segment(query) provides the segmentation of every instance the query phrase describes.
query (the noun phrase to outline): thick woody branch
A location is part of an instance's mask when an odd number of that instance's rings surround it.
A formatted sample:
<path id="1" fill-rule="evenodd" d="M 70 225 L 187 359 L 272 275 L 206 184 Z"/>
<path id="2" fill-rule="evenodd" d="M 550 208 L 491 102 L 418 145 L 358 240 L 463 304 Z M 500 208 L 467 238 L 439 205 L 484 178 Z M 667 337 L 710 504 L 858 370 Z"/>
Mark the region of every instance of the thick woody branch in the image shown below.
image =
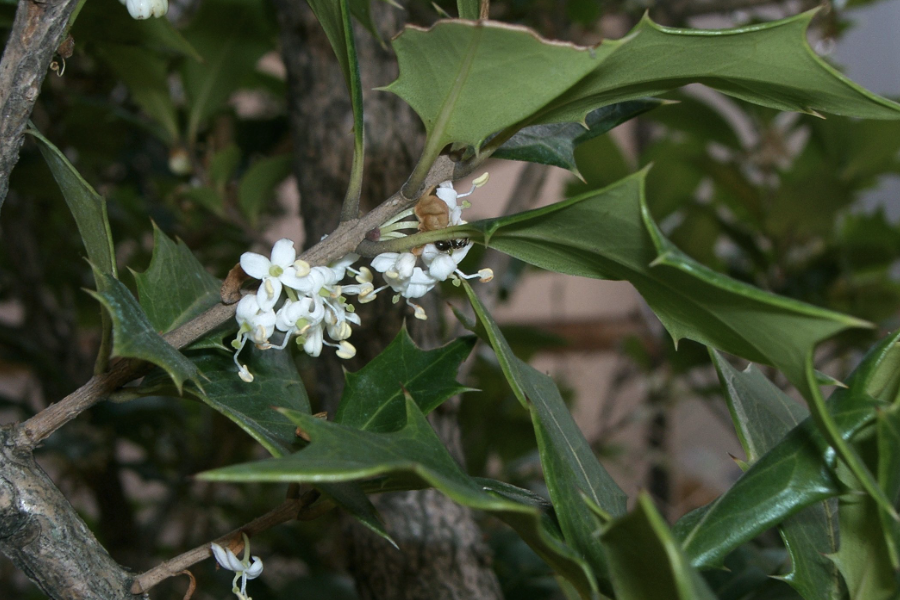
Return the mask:
<path id="1" fill-rule="evenodd" d="M 25 128 L 54 54 L 60 43 L 65 32 L 67 23 L 79 0 L 20 0 L 13 25 L 0 64 L 0 157 L 0 208 L 8 192 L 10 173 L 17 162 Z"/>
<path id="2" fill-rule="evenodd" d="M 36 463 L 30 451 L 16 448 L 12 430 L 0 428 L 0 550 L 50 598 L 78 598 L 84 600 L 134 600 L 128 589 L 132 576 L 111 558 L 53 482 Z"/>

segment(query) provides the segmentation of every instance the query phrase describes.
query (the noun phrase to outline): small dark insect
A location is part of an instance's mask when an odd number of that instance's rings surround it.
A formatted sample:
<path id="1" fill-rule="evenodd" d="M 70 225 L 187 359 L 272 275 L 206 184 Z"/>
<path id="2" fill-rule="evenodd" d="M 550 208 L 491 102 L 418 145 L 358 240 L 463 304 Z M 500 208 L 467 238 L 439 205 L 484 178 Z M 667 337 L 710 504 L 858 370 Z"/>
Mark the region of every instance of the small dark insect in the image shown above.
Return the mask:
<path id="1" fill-rule="evenodd" d="M 458 238 L 460 239 L 442 240 L 435 242 L 436 249 L 441 252 L 448 252 L 454 249 L 461 249 L 465 247 L 469 244 L 469 240 L 466 238 Z"/>

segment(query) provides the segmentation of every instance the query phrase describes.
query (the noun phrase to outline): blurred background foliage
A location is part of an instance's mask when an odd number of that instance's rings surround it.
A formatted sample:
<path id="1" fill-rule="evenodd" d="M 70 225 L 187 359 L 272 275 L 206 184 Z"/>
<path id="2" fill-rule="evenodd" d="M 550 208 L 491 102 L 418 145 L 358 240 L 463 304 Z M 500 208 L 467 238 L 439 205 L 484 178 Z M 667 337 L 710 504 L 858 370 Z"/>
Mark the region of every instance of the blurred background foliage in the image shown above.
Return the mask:
<path id="1" fill-rule="evenodd" d="M 144 271 L 152 249 L 152 220 L 170 236 L 180 236 L 212 274 L 222 278 L 243 251 L 266 239 L 301 235 L 296 207 L 279 199 L 292 170 L 285 81 L 278 53 L 278 24 L 271 4 L 257 0 L 172 1 L 169 18 L 135 22 L 117 0 L 88 0 L 73 25 L 74 55 L 56 60 L 60 76 L 48 76 L 32 117 L 35 126 L 61 149 L 107 201 L 119 267 Z M 900 124 L 780 114 L 707 94 L 672 94 L 674 103 L 646 114 L 623 136 L 602 135 L 577 149 L 578 167 L 586 181 L 571 181 L 568 195 L 605 186 L 652 162 L 647 193 L 653 215 L 678 247 L 705 264 L 767 290 L 869 319 L 881 330 L 897 328 L 900 299 L 900 230 L 882 207 L 866 203 L 866 193 L 899 171 Z M 285 489 L 270 485 L 234 485 L 192 481 L 191 474 L 263 456 L 260 448 L 223 417 L 194 401 L 160 397 L 100 404 L 51 438 L 39 452 L 39 459 L 116 560 L 138 572 L 215 537 L 278 504 Z M 4 422 L 22 420 L 71 391 L 90 377 L 99 338 L 99 308 L 82 289 L 93 287 L 89 265 L 70 259 L 84 253 L 63 199 L 35 145 L 27 141 L 11 180 L 11 190 L 0 221 L 0 406 Z M 479 354 L 469 368 L 466 384 L 483 391 L 476 402 L 464 398 L 460 416 L 468 470 L 541 492 L 540 472 L 530 419 L 503 381 L 498 365 Z M 254 552 L 266 557 L 266 576 L 253 584 L 255 600 L 357 597 L 343 566 L 340 520 L 332 513 L 312 522 L 277 527 L 254 540 Z M 647 444 L 665 450 L 666 410 L 681 397 L 716 397 L 719 387 L 690 373 L 710 367 L 707 353 L 685 340 L 676 354 L 670 341 L 652 327 L 622 342 L 618 382 L 654 377 L 634 417 L 648 426 Z M 571 0 L 511 0 L 492 3 L 491 16 L 535 27 L 542 35 L 585 43 L 598 42 L 604 22 L 628 26 L 648 8 L 656 19 L 674 26 L 715 11 L 716 3 Z M 513 532 L 488 518 L 483 525 L 506 597 L 519 599 L 560 598 L 563 593 L 546 567 Z M 728 560 L 732 571 L 708 576 L 722 598 L 796 598 L 784 583 L 759 579 L 784 569 L 784 551 L 774 535 L 742 548 Z M 829 344 L 822 352 L 844 366 L 833 375 L 844 375 L 877 334 L 856 331 Z M 525 328 L 511 326 L 505 334 L 523 360 L 566 340 Z M 0 598 L 41 598 L 40 593 L 6 560 L 0 562 Z M 230 577 L 206 564 L 196 567 L 199 600 L 224 594 Z M 844 13 L 833 9 L 817 22 L 816 35 L 829 41 L 851 25 Z M 648 471 L 647 486 L 663 504 L 673 500 L 664 464 Z M 408 0 L 409 21 L 425 25 L 439 17 L 429 2 Z M 530 273 L 515 264 L 502 283 L 506 295 Z M 153 597 L 178 597 L 187 581 L 164 582 Z M 0 28 L 9 29 L 16 4 L 0 3 Z M 600 438 L 595 450 L 614 462 L 616 449 Z M 771 4 L 786 13 L 805 8 L 800 3 Z M 367 29 L 365 0 L 354 5 Z M 455 14 L 455 3 L 444 0 L 439 8 Z M 755 18 L 726 12 L 722 20 Z"/>

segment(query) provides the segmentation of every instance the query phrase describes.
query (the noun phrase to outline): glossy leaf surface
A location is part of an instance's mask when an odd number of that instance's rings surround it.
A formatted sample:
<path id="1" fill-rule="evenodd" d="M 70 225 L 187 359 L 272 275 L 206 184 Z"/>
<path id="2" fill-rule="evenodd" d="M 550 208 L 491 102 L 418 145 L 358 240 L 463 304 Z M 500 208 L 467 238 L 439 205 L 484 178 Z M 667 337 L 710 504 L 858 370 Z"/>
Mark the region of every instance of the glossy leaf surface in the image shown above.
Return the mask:
<path id="1" fill-rule="evenodd" d="M 808 410 L 786 395 L 760 373 L 753 364 L 740 373 L 714 350 L 711 354 L 720 379 L 738 436 L 747 454 L 748 462 L 753 463 L 775 446 L 795 427 L 809 416 Z M 843 589 L 841 578 L 834 564 L 825 555 L 836 551 L 840 535 L 837 520 L 838 503 L 836 499 L 829 499 L 820 503 L 812 504 L 784 521 L 780 526 L 780 531 L 791 557 L 792 569 L 783 579 L 807 599 L 840 600 Z"/>
<path id="2" fill-rule="evenodd" d="M 807 418 L 781 441 L 757 460 L 725 493 L 712 503 L 684 516 L 674 527 L 675 535 L 680 539 L 687 554 L 696 566 L 709 567 L 719 566 L 728 552 L 809 505 L 838 495 L 844 489 L 833 473 L 836 456 L 811 418 Z M 877 344 L 847 381 L 848 387 L 834 392 L 828 402 L 828 410 L 839 428 L 844 439 L 849 439 L 874 420 L 876 409 L 885 403 L 874 393 L 892 364 L 889 358 L 898 338 L 896 334 Z"/>
<path id="3" fill-rule="evenodd" d="M 403 428 L 395 432 L 381 433 L 367 432 L 293 411 L 283 412 L 308 435 L 311 441 L 309 447 L 290 456 L 223 468 L 199 475 L 201 479 L 223 481 L 258 481 L 307 482 L 317 484 L 343 482 L 398 472 L 411 474 L 426 484 L 435 487 L 455 501 L 470 507 L 498 513 L 520 531 L 523 539 L 537 545 L 536 551 L 561 573 L 570 575 L 584 598 L 589 598 L 594 585 L 588 574 L 568 549 L 545 531 L 541 525 L 541 512 L 531 505 L 517 503 L 485 491 L 484 487 L 463 472 L 441 443 L 414 401 L 408 397 L 405 403 L 407 422 Z"/>
<path id="4" fill-rule="evenodd" d="M 759 362 L 776 365 L 801 389 L 806 389 L 806 361 L 816 343 L 846 328 L 867 325 L 857 319 L 771 294 L 712 271 L 681 253 L 661 233 L 647 210 L 644 195 L 645 172 L 640 172 L 605 189 L 520 214 L 475 222 L 456 228 L 460 232 L 523 261 L 548 270 L 594 278 L 627 280 L 635 286 L 676 341 L 684 337 Z"/>
<path id="5" fill-rule="evenodd" d="M 579 175 L 575 160 L 574 151 L 577 146 L 598 136 L 623 123 L 660 105 L 662 101 L 647 99 L 641 99 L 599 108 L 589 113 L 585 120 L 586 127 L 578 123 L 564 123 L 529 126 L 519 131 L 491 155 L 495 158 L 524 161 L 561 167 Z"/>
<path id="6" fill-rule="evenodd" d="M 496 323 L 486 310 L 469 285 L 463 284 L 483 330 L 479 332 L 493 347 L 505 376 L 517 398 L 531 412 L 547 486 L 565 539 L 586 559 L 600 579 L 606 577 L 606 562 L 596 536 L 596 518 L 581 496 L 587 496 L 593 504 L 609 515 L 616 516 L 624 514 L 626 496 L 598 461 L 565 405 L 553 380 L 519 359 L 513 354 Z"/>
<path id="7" fill-rule="evenodd" d="M 715 600 L 715 596 L 697 571 L 691 566 L 665 522 L 646 493 L 639 495 L 635 510 L 611 523 L 600 537 L 606 552 L 617 600 Z"/>
<path id="8" fill-rule="evenodd" d="M 356 373 L 346 373 L 346 386 L 335 416 L 335 422 L 367 431 L 380 432 L 397 430 L 406 422 L 405 393 L 410 394 L 423 413 L 427 414 L 450 397 L 470 390 L 455 381 L 459 367 L 472 350 L 475 338 L 459 338 L 447 345 L 433 350 L 424 351 L 416 347 L 404 326 L 386 349 Z"/>
<path id="9" fill-rule="evenodd" d="M 151 324 L 158 333 L 166 333 L 189 321 L 220 301 L 221 282 L 206 271 L 187 246 L 181 240 L 174 242 L 154 224 L 154 249 L 150 265 L 143 273 L 134 273 L 140 303 Z"/>

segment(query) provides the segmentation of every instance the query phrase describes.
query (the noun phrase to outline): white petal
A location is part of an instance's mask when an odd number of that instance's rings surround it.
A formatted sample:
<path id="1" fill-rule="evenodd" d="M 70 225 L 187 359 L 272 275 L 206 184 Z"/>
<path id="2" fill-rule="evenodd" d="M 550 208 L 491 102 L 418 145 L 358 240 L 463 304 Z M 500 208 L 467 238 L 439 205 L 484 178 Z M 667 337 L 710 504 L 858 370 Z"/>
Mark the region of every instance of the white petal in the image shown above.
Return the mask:
<path id="1" fill-rule="evenodd" d="M 295 261 L 296 257 L 296 253 L 293 241 L 283 237 L 274 244 L 271 256 L 271 263 L 279 266 L 285 269 Z"/>
<path id="2" fill-rule="evenodd" d="M 462 248 L 458 249 L 454 249 L 451 256 L 454 261 L 457 265 L 464 259 L 474 244 L 471 242 Z"/>
<path id="3" fill-rule="evenodd" d="M 400 278 L 405 279 L 410 278 L 413 274 L 417 260 L 417 257 L 411 253 L 404 253 L 398 258 L 396 266 L 397 266 L 397 271 Z"/>
<path id="4" fill-rule="evenodd" d="M 312 357 L 318 357 L 321 353 L 323 342 L 323 329 L 320 325 L 319 327 L 311 328 L 307 331 L 306 335 L 307 337 L 303 347 L 305 352 Z"/>
<path id="5" fill-rule="evenodd" d="M 435 286 L 436 280 L 429 276 L 421 268 L 416 267 L 409 281 L 405 291 L 401 292 L 404 297 L 409 298 L 418 298 L 423 296 Z"/>
<path id="6" fill-rule="evenodd" d="M 223 547 L 216 543 L 211 543 L 211 549 L 216 560 L 219 565 L 224 568 L 230 569 L 228 557 L 226 551 Z"/>
<path id="7" fill-rule="evenodd" d="M 424 246 L 423 251 L 421 255 L 424 263 L 430 266 L 431 262 L 437 257 L 443 253 L 439 251 L 433 243 L 429 243 Z"/>
<path id="8" fill-rule="evenodd" d="M 269 276 L 269 270 L 272 264 L 269 259 L 262 255 L 250 252 L 246 252 L 241 255 L 240 262 L 242 269 L 250 276 L 257 279 L 262 279 Z"/>
<path id="9" fill-rule="evenodd" d="M 252 563 L 249 568 L 244 571 L 244 574 L 248 580 L 255 579 L 262 573 L 263 569 L 263 561 L 257 556 L 252 556 Z"/>
<path id="10" fill-rule="evenodd" d="M 378 255 L 372 259 L 371 266 L 378 272 L 383 273 L 391 269 L 392 269 L 400 255 L 394 252 L 386 252 Z"/>
<path id="11" fill-rule="evenodd" d="M 269 277 L 264 279 L 257 293 L 257 300 L 261 310 L 271 310 L 280 298 L 283 286 L 279 279 Z"/>
<path id="12" fill-rule="evenodd" d="M 255 295 L 246 295 L 239 302 L 236 309 L 236 318 L 238 323 L 242 324 L 246 322 L 251 322 L 260 309 L 259 304 Z"/>
<path id="13" fill-rule="evenodd" d="M 457 194 L 451 183 L 451 187 L 438 187 L 435 192 L 436 195 L 443 201 L 444 201 L 451 210 L 457 207 Z"/>
<path id="14" fill-rule="evenodd" d="M 457 262 L 453 259 L 456 258 L 447 254 L 443 254 L 434 259 L 429 267 L 428 274 L 435 279 L 441 281 L 445 281 L 457 268 Z"/>
<path id="15" fill-rule="evenodd" d="M 151 15 L 156 17 L 160 17 L 164 16 L 167 12 L 168 8 L 168 0 L 153 0 L 151 3 Z"/>

